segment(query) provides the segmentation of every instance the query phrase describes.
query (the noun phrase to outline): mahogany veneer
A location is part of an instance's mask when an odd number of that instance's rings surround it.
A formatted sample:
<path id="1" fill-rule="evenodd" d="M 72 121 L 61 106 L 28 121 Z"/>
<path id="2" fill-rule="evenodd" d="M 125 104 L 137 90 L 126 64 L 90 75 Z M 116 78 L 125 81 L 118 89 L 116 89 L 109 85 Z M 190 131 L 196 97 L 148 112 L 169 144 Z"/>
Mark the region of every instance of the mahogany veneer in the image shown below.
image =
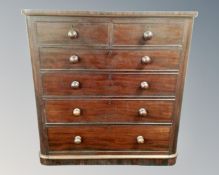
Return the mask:
<path id="1" fill-rule="evenodd" d="M 175 164 L 177 154 L 176 152 L 179 123 L 186 68 L 194 19 L 198 12 L 86 12 L 64 11 L 32 10 L 23 10 L 22 14 L 26 15 L 35 89 L 40 140 L 40 155 L 41 163 L 46 165 L 83 164 L 118 164 L 153 165 L 171 165 Z"/>

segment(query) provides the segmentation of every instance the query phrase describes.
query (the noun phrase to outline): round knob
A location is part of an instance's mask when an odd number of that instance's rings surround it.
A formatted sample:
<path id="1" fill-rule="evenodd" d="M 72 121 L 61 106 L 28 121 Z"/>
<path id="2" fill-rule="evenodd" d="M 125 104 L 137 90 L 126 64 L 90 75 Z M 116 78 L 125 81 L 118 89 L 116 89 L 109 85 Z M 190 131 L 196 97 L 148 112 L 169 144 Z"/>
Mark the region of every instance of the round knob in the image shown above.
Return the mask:
<path id="1" fill-rule="evenodd" d="M 72 82 L 71 83 L 71 88 L 75 89 L 79 88 L 80 84 L 78 81 L 74 81 Z"/>
<path id="2" fill-rule="evenodd" d="M 143 82 L 142 81 L 140 85 L 141 89 L 149 89 L 149 85 L 148 82 L 144 81 Z"/>
<path id="3" fill-rule="evenodd" d="M 143 35 L 144 40 L 148 40 L 152 39 L 153 35 L 154 34 L 150 31 L 145 31 Z"/>
<path id="4" fill-rule="evenodd" d="M 137 143 L 139 144 L 143 144 L 144 142 L 144 137 L 142 136 L 137 136 Z"/>
<path id="5" fill-rule="evenodd" d="M 140 108 L 139 111 L 139 115 L 142 116 L 142 117 L 147 116 L 147 110 L 144 108 Z"/>
<path id="6" fill-rule="evenodd" d="M 78 108 L 73 109 L 73 112 L 72 112 L 74 116 L 80 116 L 81 114 L 81 110 Z"/>
<path id="7" fill-rule="evenodd" d="M 74 64 L 75 63 L 79 62 L 79 57 L 76 55 L 72 55 L 71 57 L 70 55 L 69 62 Z"/>
<path id="8" fill-rule="evenodd" d="M 151 63 L 151 58 L 149 56 L 145 56 L 141 58 L 141 62 L 142 64 L 146 64 Z"/>
<path id="9" fill-rule="evenodd" d="M 72 29 L 71 28 L 68 32 L 68 37 L 72 38 L 70 39 L 74 39 L 78 38 L 78 32 L 76 30 Z"/>
<path id="10" fill-rule="evenodd" d="M 81 136 L 75 136 L 74 138 L 74 142 L 75 144 L 79 144 L 83 141 L 82 140 Z"/>

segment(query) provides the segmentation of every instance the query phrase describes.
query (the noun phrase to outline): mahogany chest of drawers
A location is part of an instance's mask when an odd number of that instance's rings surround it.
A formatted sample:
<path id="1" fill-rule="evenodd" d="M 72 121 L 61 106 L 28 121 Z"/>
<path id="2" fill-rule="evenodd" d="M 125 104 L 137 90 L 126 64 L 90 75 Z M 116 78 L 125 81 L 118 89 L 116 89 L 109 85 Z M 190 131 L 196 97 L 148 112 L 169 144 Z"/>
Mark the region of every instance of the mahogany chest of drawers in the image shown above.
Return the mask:
<path id="1" fill-rule="evenodd" d="M 150 165 L 174 165 L 177 155 L 176 151 L 180 114 L 185 76 L 194 18 L 197 16 L 197 12 L 85 12 L 63 11 L 25 10 L 21 11 L 26 15 L 35 89 L 40 140 L 40 155 L 41 163 L 46 165 L 69 164 L 127 164 Z"/>

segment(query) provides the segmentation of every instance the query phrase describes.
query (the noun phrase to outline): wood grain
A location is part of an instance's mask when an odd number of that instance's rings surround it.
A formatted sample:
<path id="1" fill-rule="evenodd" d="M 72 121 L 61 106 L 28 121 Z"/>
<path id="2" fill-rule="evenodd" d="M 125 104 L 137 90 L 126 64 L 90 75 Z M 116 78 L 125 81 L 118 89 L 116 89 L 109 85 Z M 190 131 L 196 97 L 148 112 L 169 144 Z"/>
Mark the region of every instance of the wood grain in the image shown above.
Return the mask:
<path id="1" fill-rule="evenodd" d="M 163 151 L 168 150 L 169 142 L 169 138 L 171 127 L 169 126 L 138 126 L 124 125 L 120 126 L 114 125 L 107 125 L 89 126 L 83 125 L 85 126 L 63 127 L 54 127 L 48 128 L 48 139 L 50 150 L 54 151 L 69 150 L 138 150 L 159 151 Z M 74 144 L 74 136 L 82 136 L 82 144 Z M 141 144 L 137 143 L 136 139 L 140 134 L 145 138 L 145 143 Z"/>
<path id="2" fill-rule="evenodd" d="M 63 160 L 55 159 L 57 160 L 43 159 L 41 158 L 40 160 L 43 165 L 82 165 L 145 165 L 152 166 L 156 165 L 163 166 L 167 166 L 174 165 L 176 162 L 176 158 L 166 159 L 103 159 L 99 160 L 101 159 L 94 160 L 96 159 L 88 160 L 89 159 L 76 160 L 68 160 L 70 159 Z"/>
<path id="3" fill-rule="evenodd" d="M 185 24 L 185 32 L 184 37 L 185 37 L 183 45 L 184 49 L 181 56 L 182 57 L 182 61 L 180 65 L 180 75 L 181 75 L 177 81 L 177 89 L 176 102 L 176 106 L 174 112 L 175 117 L 174 118 L 174 126 L 173 124 L 174 131 L 172 134 L 171 138 L 170 151 L 172 153 L 177 151 L 177 143 L 178 135 L 180 120 L 181 109 L 182 105 L 183 95 L 184 86 L 186 75 L 187 66 L 189 57 L 189 52 L 191 43 L 193 26 L 194 20 L 192 19 L 186 19 Z"/>
<path id="4" fill-rule="evenodd" d="M 28 16 L 26 19 L 28 35 L 29 39 L 29 44 L 31 57 L 32 69 L 33 74 L 31 75 L 33 76 L 34 88 L 36 104 L 37 115 L 38 127 L 39 132 L 40 148 L 41 153 L 46 154 L 48 153 L 48 148 L 47 131 L 43 126 L 45 119 L 43 111 L 41 110 L 42 108 L 42 99 L 41 101 L 42 93 L 42 83 L 40 73 L 39 71 L 40 67 L 39 58 L 39 54 L 38 50 L 36 46 L 37 44 L 36 37 L 35 32 L 36 34 L 35 27 L 35 23 L 32 18 Z"/>
<path id="5" fill-rule="evenodd" d="M 111 154 L 118 155 L 132 154 L 145 155 L 171 155 L 176 153 L 177 139 L 184 86 L 193 22 L 198 13 L 194 11 L 190 12 L 85 12 L 42 10 L 22 10 L 27 17 L 27 23 L 35 90 L 40 141 L 40 150 L 43 155 L 58 155 L 81 154 L 106 156 Z M 171 165 L 175 163 L 175 159 L 142 159 L 80 160 L 50 160 L 45 158 L 40 161 L 46 165 L 71 164 L 128 164 L 151 165 Z M 136 112 L 139 107 L 145 107 L 148 111 L 148 116 L 140 119 Z M 78 31 L 79 37 L 75 39 L 67 38 L 67 32 L 72 28 Z M 82 115 L 77 118 L 70 116 L 74 107 L 82 108 Z M 73 54 L 77 54 L 81 60 L 76 64 L 69 64 L 68 59 Z M 152 31 L 154 35 L 151 40 L 143 41 L 143 31 Z M 152 58 L 152 64 L 142 65 L 139 60 L 146 55 Z M 77 134 L 82 136 L 83 140 L 78 146 L 73 143 L 73 137 Z M 81 83 L 79 89 L 70 89 L 70 83 L 75 80 Z M 145 144 L 137 144 L 135 138 L 139 135 L 145 136 Z M 141 81 L 147 81 L 151 87 L 147 90 L 140 89 Z"/>
<path id="6" fill-rule="evenodd" d="M 53 23 L 42 22 L 38 22 L 37 25 L 37 36 L 38 42 L 42 43 L 51 44 L 74 44 L 79 45 L 77 44 L 85 45 L 89 45 L 94 44 L 98 45 L 99 44 L 106 45 L 108 42 L 108 24 L 102 23 L 97 24 L 93 23 L 57 23 L 53 22 Z M 72 28 L 78 32 L 79 36 L 78 38 L 74 39 L 69 38 L 67 34 L 68 32 L 71 28 Z"/>
<path id="7" fill-rule="evenodd" d="M 143 96 L 149 95 L 166 96 L 175 96 L 175 90 L 177 75 L 175 74 L 135 74 L 131 73 L 125 74 L 112 74 L 114 73 L 102 74 L 81 72 L 79 73 L 75 72 L 63 73 L 46 73 L 42 75 L 43 87 L 44 95 L 61 95 L 84 96 Z M 70 85 L 72 81 L 80 81 L 80 87 L 77 89 L 72 89 Z M 149 89 L 141 89 L 139 84 L 143 81 L 147 81 L 150 85 Z"/>
<path id="8" fill-rule="evenodd" d="M 147 50 L 131 50 L 133 51 L 125 50 L 116 50 L 118 49 L 110 50 L 81 49 L 83 50 L 68 48 L 40 48 L 40 60 L 42 69 L 109 69 L 116 70 L 120 69 L 141 70 L 176 70 L 179 68 L 180 58 L 180 50 L 171 50 L 165 49 L 161 50 L 157 49 Z M 148 64 L 141 64 L 141 58 L 145 56 L 149 56 L 152 60 L 152 62 Z M 74 64 L 69 62 L 69 57 L 76 54 L 79 58 L 79 62 Z"/>
<path id="9" fill-rule="evenodd" d="M 58 100 L 52 101 L 54 100 L 45 101 L 45 110 L 47 118 L 47 122 L 51 122 L 53 123 L 58 122 L 63 123 L 67 123 L 71 122 L 72 123 L 77 122 L 75 123 L 86 122 L 121 122 L 169 122 L 172 120 L 173 114 L 174 101 L 170 100 L 171 101 L 163 100 L 158 101 L 156 100 L 111 100 L 93 99 L 89 100 L 89 99 L 80 100 L 75 99 L 76 100 Z M 146 117 L 139 116 L 138 110 L 141 108 L 145 108 L 148 113 Z M 81 108 L 81 116 L 73 116 L 72 112 L 74 108 Z"/>
<path id="10" fill-rule="evenodd" d="M 139 17 L 176 17 L 174 18 L 183 17 L 197 17 L 198 13 L 197 11 L 107 11 L 82 11 L 62 10 L 50 10 L 30 9 L 24 9 L 21 11 L 23 15 L 29 16 L 45 16 L 43 17 L 50 16 L 71 16 L 75 17 L 79 16 L 84 17 L 121 17 L 134 17 L 132 18 Z"/>
<path id="11" fill-rule="evenodd" d="M 164 45 L 168 45 L 181 44 L 182 40 L 183 27 L 183 23 L 166 23 L 162 24 L 158 22 L 157 23 L 155 22 L 156 23 L 136 24 L 116 24 L 114 25 L 113 36 L 113 45 Z M 154 34 L 153 35 L 152 39 L 150 40 L 145 41 L 143 37 L 143 33 L 146 31 L 150 31 Z"/>

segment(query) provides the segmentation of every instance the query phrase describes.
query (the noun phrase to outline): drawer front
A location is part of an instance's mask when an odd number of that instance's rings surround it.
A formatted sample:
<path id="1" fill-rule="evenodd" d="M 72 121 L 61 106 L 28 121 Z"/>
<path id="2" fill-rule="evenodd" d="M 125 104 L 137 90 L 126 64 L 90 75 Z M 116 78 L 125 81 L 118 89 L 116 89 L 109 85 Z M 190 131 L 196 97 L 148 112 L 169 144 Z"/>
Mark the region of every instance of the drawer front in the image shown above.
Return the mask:
<path id="1" fill-rule="evenodd" d="M 121 69 L 144 70 L 153 70 L 178 69 L 179 65 L 180 51 L 178 50 L 167 50 L 163 49 L 159 50 L 154 49 L 152 50 L 132 50 L 128 51 L 124 50 L 85 50 L 57 48 L 40 48 L 40 58 L 41 68 L 46 69 Z M 149 57 L 149 62 L 144 62 L 144 57 Z M 77 60 L 72 62 L 71 58 L 76 56 Z"/>
<path id="2" fill-rule="evenodd" d="M 182 43 L 183 31 L 183 23 L 173 23 L 169 22 L 165 23 L 158 23 L 154 22 L 156 23 L 138 24 L 121 24 L 114 24 L 113 37 L 113 45 L 140 45 L 138 46 L 145 45 L 177 45 Z M 144 32 L 145 32 L 148 31 L 152 32 L 152 38 L 148 40 L 144 38 Z"/>
<path id="3" fill-rule="evenodd" d="M 134 150 L 157 151 L 168 151 L 169 146 L 169 142 L 171 127 L 169 126 L 157 126 L 141 125 L 137 126 L 127 125 L 123 125 L 119 126 L 115 125 L 88 125 L 90 126 L 82 125 L 84 126 L 62 127 L 54 127 L 48 128 L 48 142 L 50 151 L 59 151 L 82 150 Z M 144 143 L 138 143 L 137 137 L 142 135 Z M 80 139 L 75 136 L 80 136 Z"/>
<path id="4" fill-rule="evenodd" d="M 109 100 L 104 100 L 98 99 L 94 100 L 84 99 L 77 99 L 73 100 L 56 100 L 54 101 L 50 100 L 45 102 L 45 111 L 47 119 L 47 122 L 59 122 L 63 123 L 74 122 L 78 123 L 79 122 L 140 122 L 170 122 L 172 118 L 173 113 L 174 101 L 168 100 Z"/>
<path id="5" fill-rule="evenodd" d="M 112 73 L 100 74 L 96 73 L 74 72 L 69 73 L 45 73 L 42 78 L 43 84 L 43 91 L 44 95 L 61 95 L 84 96 L 146 96 L 150 95 L 165 96 L 171 96 L 175 95 L 176 82 L 177 78 L 177 74 L 135 74 L 131 73 L 117 74 Z M 77 81 L 78 88 L 73 88 L 71 85 L 76 83 Z M 142 84 L 145 85 L 143 89 L 141 86 Z"/>
<path id="6" fill-rule="evenodd" d="M 37 25 L 37 38 L 38 42 L 46 44 L 68 44 L 85 45 L 89 45 L 93 44 L 100 45 L 104 45 L 108 44 L 108 24 L 104 23 L 58 23 L 54 22 L 52 23 L 42 22 L 38 22 Z M 67 35 L 69 31 L 75 31 L 77 34 L 76 38 L 73 38 Z"/>

